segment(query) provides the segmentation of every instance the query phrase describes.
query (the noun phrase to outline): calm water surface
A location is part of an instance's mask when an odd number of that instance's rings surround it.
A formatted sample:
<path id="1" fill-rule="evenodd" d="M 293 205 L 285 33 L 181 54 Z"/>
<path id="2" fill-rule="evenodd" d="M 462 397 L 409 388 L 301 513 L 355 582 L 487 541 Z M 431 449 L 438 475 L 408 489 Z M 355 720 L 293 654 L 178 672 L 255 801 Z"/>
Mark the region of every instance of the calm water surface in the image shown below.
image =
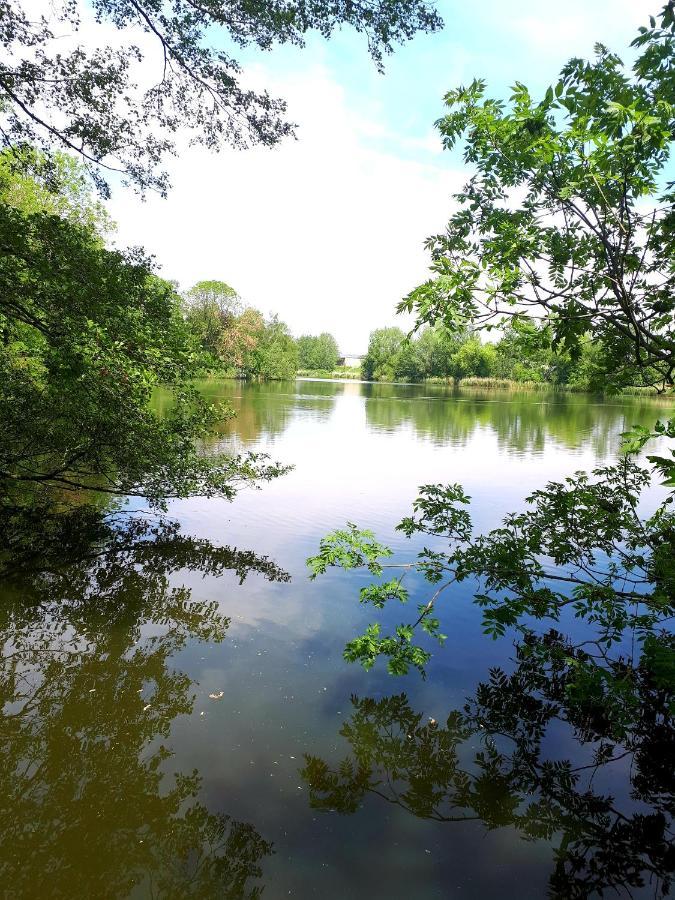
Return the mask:
<path id="1" fill-rule="evenodd" d="M 324 533 L 349 521 L 370 527 L 405 560 L 420 549 L 392 531 L 425 482 L 461 482 L 470 496 L 475 526 L 488 529 L 543 483 L 615 458 L 621 432 L 635 423 L 650 424 L 665 411 L 644 400 L 598 400 L 577 396 L 454 393 L 441 388 L 305 381 L 267 385 L 209 382 L 204 392 L 231 403 L 238 414 L 213 439 L 224 448 L 263 450 L 295 470 L 260 491 L 243 491 L 234 502 L 193 500 L 171 504 L 183 537 L 162 533 L 137 551 L 94 558 L 87 567 L 5 590 L 0 611 L 3 642 L 0 802 L 2 896 L 10 897 L 148 897 L 538 898 L 560 888 L 555 849 L 583 828 L 567 810 L 567 838 L 559 820 L 535 839 L 525 840 L 518 813 L 536 794 L 536 775 L 525 772 L 503 784 L 503 774 L 488 765 L 493 746 L 477 733 L 452 746 L 438 741 L 439 725 L 488 679 L 491 666 L 513 671 L 513 639 L 484 639 L 468 585 L 445 599 L 441 616 L 448 643 L 434 655 L 425 682 L 416 674 L 395 680 L 378 667 L 368 674 L 342 660 L 343 645 L 377 615 L 356 603 L 363 577 L 338 571 L 311 583 L 304 563 Z M 595 774 L 591 790 L 614 798 L 627 822 L 640 805 L 630 797 L 629 758 Z M 592 760 L 593 745 L 582 745 L 559 723 L 552 723 L 542 744 L 547 758 L 584 765 Z M 463 777 L 476 778 L 476 753 L 485 763 L 472 804 L 462 804 Z M 595 822 L 589 832 L 590 858 L 607 837 Z M 632 888 L 631 896 L 654 896 L 658 881 L 646 874 L 644 889 Z M 419 583 L 412 600 L 427 596 Z"/>

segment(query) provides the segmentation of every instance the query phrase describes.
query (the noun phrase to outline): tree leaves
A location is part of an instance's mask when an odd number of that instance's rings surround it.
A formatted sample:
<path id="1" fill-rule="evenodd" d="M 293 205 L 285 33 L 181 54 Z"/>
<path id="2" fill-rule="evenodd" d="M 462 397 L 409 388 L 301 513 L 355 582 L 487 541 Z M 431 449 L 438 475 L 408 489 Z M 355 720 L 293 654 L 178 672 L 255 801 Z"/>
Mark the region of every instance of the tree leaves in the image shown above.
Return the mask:
<path id="1" fill-rule="evenodd" d="M 281 44 L 303 45 L 308 32 L 316 31 L 326 38 L 345 25 L 365 35 L 371 57 L 380 69 L 384 55 L 419 32 L 435 32 L 443 23 L 432 5 L 421 0 L 327 2 L 221 2 L 217 0 L 186 4 L 176 0 L 161 4 L 147 0 L 97 0 L 92 4 L 95 21 L 85 23 L 105 40 L 105 26 L 121 31 L 119 47 L 102 46 L 89 50 L 80 41 L 72 51 L 53 39 L 69 31 L 76 37 L 82 26 L 79 7 L 69 1 L 54 5 L 51 17 L 27 15 L 20 0 L 3 3 L 0 43 L 5 52 L 0 75 L 0 89 L 5 123 L 2 132 L 5 143 L 64 149 L 80 155 L 104 193 L 108 192 L 107 174 L 119 172 L 142 191 L 150 188 L 166 194 L 169 177 L 161 167 L 167 156 L 176 153 L 172 135 L 179 131 L 193 142 L 215 150 L 227 144 L 237 147 L 275 144 L 293 132 L 293 125 L 286 120 L 284 101 L 244 86 L 240 64 L 219 39 L 217 46 L 209 39 L 214 29 L 225 36 L 234 47 L 254 46 L 264 51 Z M 153 50 L 159 54 L 155 76 L 151 73 Z M 139 42 L 133 31 L 142 32 L 145 39 Z"/>
<path id="2" fill-rule="evenodd" d="M 0 405 L 3 411 L 3 428 L 0 437 L 0 506 L 10 512 L 17 507 L 41 507 L 59 492 L 61 505 L 65 496 L 138 496 L 161 508 L 169 497 L 199 495 L 232 498 L 240 484 L 254 485 L 288 471 L 259 454 L 208 454 L 200 444 L 227 412 L 203 399 L 191 381 L 202 370 L 182 315 L 180 300 L 171 284 L 158 278 L 142 252 L 106 249 L 83 203 L 57 184 L 47 188 L 42 169 L 36 170 L 34 191 L 30 192 L 24 172 L 16 183 L 10 169 L 0 170 L 0 240 L 3 252 L 0 261 Z M 172 394 L 172 407 L 160 416 L 150 405 L 153 390 L 160 384 Z"/>
<path id="3" fill-rule="evenodd" d="M 321 539 L 318 554 L 308 559 L 307 564 L 311 571 L 311 578 L 324 573 L 329 567 L 336 566 L 346 569 L 365 567 L 371 574 L 379 576 L 383 570 L 380 560 L 391 556 L 393 550 L 376 541 L 372 531 L 359 529 L 354 523 L 347 523 L 347 529 L 339 529 Z"/>
<path id="4" fill-rule="evenodd" d="M 410 293 L 398 308 L 415 313 L 418 324 L 442 322 L 445 328 L 487 327 L 527 312 L 552 327 L 555 343 L 576 359 L 588 334 L 603 351 L 596 361 L 594 388 L 602 383 L 613 390 L 618 379 L 627 384 L 656 386 L 661 392 L 672 386 L 675 354 L 671 219 L 673 199 L 669 190 L 658 193 L 674 134 L 673 93 L 669 86 L 668 63 L 674 53 L 673 34 L 665 28 L 646 37 L 632 76 L 606 47 L 597 44 L 595 61 L 569 60 L 554 87 L 549 87 L 538 102 L 523 83 L 514 84 L 508 106 L 487 97 L 485 81 L 476 81 L 446 94 L 447 115 L 437 122 L 445 147 L 452 148 L 463 137 L 465 160 L 476 172 L 456 198 L 459 207 L 444 232 L 429 239 L 434 278 Z M 643 198 L 652 197 L 648 209 Z"/>

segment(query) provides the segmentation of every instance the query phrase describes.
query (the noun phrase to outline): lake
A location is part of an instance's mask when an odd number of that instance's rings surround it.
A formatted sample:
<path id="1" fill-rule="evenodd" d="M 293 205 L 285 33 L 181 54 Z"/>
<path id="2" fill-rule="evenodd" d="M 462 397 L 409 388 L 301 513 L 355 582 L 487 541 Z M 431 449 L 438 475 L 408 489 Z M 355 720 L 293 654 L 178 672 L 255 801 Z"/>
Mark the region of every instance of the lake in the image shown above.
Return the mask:
<path id="1" fill-rule="evenodd" d="M 343 645 L 374 619 L 396 623 L 405 617 L 394 606 L 383 613 L 357 604 L 363 575 L 335 570 L 310 582 L 305 562 L 325 533 L 350 521 L 371 529 L 405 561 L 423 546 L 394 531 L 424 483 L 460 482 L 471 497 L 476 528 L 490 529 L 542 484 L 615 459 L 622 430 L 666 416 L 669 409 L 645 398 L 605 399 L 572 394 L 459 391 L 450 388 L 300 380 L 290 383 L 254 384 L 212 381 L 202 386 L 209 398 L 228 401 L 237 413 L 213 437 L 214 447 L 262 451 L 295 469 L 260 490 L 243 490 L 233 502 L 200 499 L 172 502 L 168 511 L 182 531 L 149 532 L 140 553 L 121 542 L 116 553 L 93 555 L 86 566 L 6 587 L 0 608 L 3 643 L 0 803 L 2 893 L 7 897 L 149 897 L 500 898 L 600 895 L 597 886 L 616 887 L 620 896 L 657 896 L 666 865 L 645 839 L 650 807 L 634 795 L 635 760 L 629 755 L 604 767 L 593 765 L 595 741 L 585 740 L 558 716 L 546 723 L 537 759 L 497 736 L 454 732 L 447 716 L 471 699 L 497 666 L 510 675 L 516 665 L 513 635 L 494 641 L 484 636 L 469 584 L 445 596 L 440 612 L 447 643 L 435 652 L 424 681 L 417 672 L 393 679 L 380 664 L 369 673 L 342 660 Z M 557 795 L 546 824 L 540 808 L 522 812 L 537 796 L 550 764 L 570 760 L 575 772 L 568 796 Z M 555 850 L 577 840 L 594 879 L 577 878 Z M 632 853 L 644 869 L 644 887 L 623 888 L 620 872 Z M 517 728 L 531 740 L 541 710 L 517 709 Z M 428 598 L 429 585 L 411 582 L 412 600 Z"/>

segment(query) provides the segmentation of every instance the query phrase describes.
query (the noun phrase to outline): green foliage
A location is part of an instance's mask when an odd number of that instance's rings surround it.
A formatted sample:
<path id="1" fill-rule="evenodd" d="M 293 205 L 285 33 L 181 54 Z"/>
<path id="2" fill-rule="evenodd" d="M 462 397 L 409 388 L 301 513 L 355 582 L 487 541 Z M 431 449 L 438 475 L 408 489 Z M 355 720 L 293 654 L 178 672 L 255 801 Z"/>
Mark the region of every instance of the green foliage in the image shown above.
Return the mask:
<path id="1" fill-rule="evenodd" d="M 246 356 L 242 370 L 245 375 L 261 379 L 286 380 L 295 378 L 298 367 L 298 355 L 296 345 L 286 324 L 280 321 L 277 316 L 272 316 L 265 324 L 257 344 Z"/>
<path id="2" fill-rule="evenodd" d="M 470 375 L 481 377 L 490 377 L 493 373 L 495 368 L 496 352 L 495 348 L 489 344 L 483 344 L 478 338 L 472 338 L 462 344 L 453 358 L 453 373 L 455 377 L 460 379 L 465 376 Z"/>
<path id="3" fill-rule="evenodd" d="M 395 379 L 403 381 L 415 382 L 419 381 L 424 377 L 425 371 L 424 360 L 417 343 L 405 340 L 394 356 L 392 361 L 391 370 Z"/>
<path id="4" fill-rule="evenodd" d="M 102 236 L 109 234 L 115 227 L 102 203 L 91 196 L 91 184 L 81 164 L 72 157 L 62 153 L 44 154 L 27 147 L 0 153 L 0 191 L 2 195 L 2 202 L 28 215 L 39 213 L 56 215 L 91 229 Z"/>
<path id="5" fill-rule="evenodd" d="M 368 352 L 362 363 L 362 375 L 368 380 L 392 380 L 417 382 L 426 378 L 461 379 L 468 376 L 489 377 L 495 368 L 495 348 L 491 345 L 482 343 L 478 337 L 469 333 L 453 334 L 442 328 L 424 328 L 417 337 L 404 335 L 397 327 L 375 330 L 370 337 Z"/>
<path id="6" fill-rule="evenodd" d="M 653 429 L 649 429 L 644 426 L 634 426 L 630 431 L 623 433 L 623 450 L 628 453 L 636 453 L 641 451 L 649 441 L 655 438 L 675 439 L 675 420 L 669 420 L 665 422 L 657 421 Z M 663 485 L 671 488 L 675 487 L 675 450 L 671 449 L 670 456 L 665 457 L 660 455 L 648 455 L 647 459 L 651 462 L 661 477 L 665 479 Z"/>
<path id="7" fill-rule="evenodd" d="M 616 465 L 598 468 L 591 474 L 579 472 L 561 482 L 552 482 L 528 497 L 528 510 L 507 516 L 501 526 L 483 534 L 474 535 L 467 506 L 468 500 L 460 486 L 429 485 L 422 487 L 412 515 L 397 526 L 408 538 L 416 533 L 442 539 L 446 549 L 423 549 L 414 563 L 403 563 L 404 572 L 414 571 L 437 588 L 427 603 L 419 606 L 419 615 L 404 628 L 382 638 L 371 633 L 367 642 L 348 644 L 348 659 L 361 661 L 370 668 L 379 654 L 392 659 L 396 670 L 400 645 L 407 653 L 417 626 L 438 637 L 438 622 L 434 615 L 440 596 L 455 584 L 470 580 L 476 603 L 482 608 L 484 632 L 497 639 L 511 628 L 527 634 L 538 620 L 557 623 L 566 609 L 587 622 L 592 640 L 607 651 L 631 633 L 636 649 L 675 613 L 675 518 L 670 497 L 651 517 L 643 519 L 637 512 L 639 497 L 650 481 L 650 472 L 626 457 Z M 323 539 L 319 556 L 308 561 L 315 577 L 331 565 L 352 568 L 367 564 L 372 574 L 381 575 L 381 567 L 373 566 L 362 550 L 363 534 L 379 556 L 393 555 L 368 533 L 353 526 Z M 373 600 L 379 609 L 395 594 L 388 583 L 361 590 L 361 600 Z M 668 460 L 672 472 L 675 462 Z"/>
<path id="8" fill-rule="evenodd" d="M 25 8 L 21 0 L 11 0 L 3 5 L 0 80 L 4 140 L 16 147 L 29 143 L 44 148 L 61 148 L 80 155 L 105 192 L 108 188 L 103 176 L 111 170 L 140 187 L 167 191 L 167 173 L 161 169 L 162 159 L 174 152 L 173 133 L 179 130 L 195 142 L 214 149 L 226 144 L 238 147 L 275 144 L 294 130 L 285 118 L 285 102 L 250 88 L 232 49 L 252 47 L 265 51 L 277 45 L 303 46 L 308 33 L 317 32 L 325 38 L 346 25 L 365 35 L 371 57 L 380 68 L 384 55 L 419 32 L 435 32 L 443 24 L 432 5 L 419 0 L 307 2 L 185 3 L 175 0 L 160 4 L 147 0 L 95 0 L 90 11 L 95 18 L 85 24 L 95 32 L 90 50 L 77 37 L 83 22 L 78 4 L 67 2 L 54 3 L 43 16 Z M 164 60 L 162 77 L 139 89 L 139 68 L 147 68 L 146 47 L 150 56 L 157 51 Z M 110 28 L 121 33 L 106 44 Z M 139 42 L 133 32 L 143 32 L 145 40 Z M 209 35 L 221 35 L 214 45 Z"/>
<path id="9" fill-rule="evenodd" d="M 339 356 L 339 349 L 336 341 L 333 336 L 327 333 L 323 333 L 317 336 L 305 335 L 298 338 L 296 342 L 298 358 L 298 368 L 308 370 L 326 370 L 331 372 L 337 367 Z"/>
<path id="10" fill-rule="evenodd" d="M 456 198 L 458 206 L 445 232 L 429 239 L 434 278 L 407 296 L 398 309 L 416 313 L 418 324 L 442 322 L 449 330 L 502 325 L 513 317 L 535 316 L 550 329 L 552 349 L 577 361 L 588 334 L 603 352 L 595 364 L 611 386 L 616 368 L 623 383 L 652 384 L 664 390 L 671 386 L 675 351 L 672 212 L 674 195 L 670 186 L 660 187 L 671 147 L 675 118 L 667 55 L 673 51 L 672 26 L 644 31 L 635 43 L 642 51 L 630 75 L 617 56 L 598 44 L 594 62 L 572 59 L 563 69 L 557 82 L 537 101 L 523 84 L 516 83 L 508 104 L 488 98 L 483 80 L 447 93 L 448 114 L 437 123 L 446 147 L 451 148 L 464 138 L 464 158 L 475 172 Z"/>
<path id="11" fill-rule="evenodd" d="M 298 366 L 297 348 L 287 326 L 275 315 L 267 320 L 259 310 L 249 307 L 243 309 L 237 293 L 224 282 L 198 282 L 183 298 L 184 314 L 197 353 L 206 369 L 261 381 L 290 379 L 295 377 Z"/>
<path id="12" fill-rule="evenodd" d="M 419 334 L 417 339 L 420 352 L 424 361 L 424 377 L 438 377 L 442 379 L 456 378 L 456 371 L 454 365 L 454 358 L 460 347 L 468 335 L 463 333 L 453 334 L 442 328 L 425 328 Z"/>
<path id="13" fill-rule="evenodd" d="M 358 529 L 353 523 L 347 523 L 347 528 L 338 530 L 321 539 L 318 554 L 308 559 L 307 563 L 311 571 L 311 578 L 324 573 L 329 567 L 338 566 L 344 569 L 366 567 L 371 574 L 379 576 L 383 570 L 380 560 L 390 557 L 393 553 L 390 549 L 376 541 L 371 531 Z"/>
<path id="14" fill-rule="evenodd" d="M 384 328 L 373 331 L 370 335 L 367 353 L 362 362 L 362 369 L 363 377 L 369 380 L 378 380 L 383 377 L 393 377 L 394 373 L 392 363 L 393 358 L 402 346 L 405 340 L 405 334 L 398 328 Z"/>
<path id="15" fill-rule="evenodd" d="M 184 295 L 183 300 L 187 325 L 198 347 L 207 355 L 207 359 L 214 361 L 218 358 L 221 347 L 222 333 L 242 311 L 242 304 L 235 290 L 223 281 L 199 281 Z"/>
<path id="16" fill-rule="evenodd" d="M 1 168 L 0 223 L 0 405 L 4 415 L 0 441 L 0 502 L 5 516 L 14 510 L 98 495 L 138 495 L 161 507 L 168 498 L 195 495 L 233 497 L 238 484 L 251 484 L 280 475 L 283 469 L 256 455 L 208 454 L 200 444 L 225 412 L 205 402 L 191 382 L 200 369 L 181 311 L 181 303 L 171 284 L 158 278 L 142 252 L 108 250 L 90 222 L 98 217 L 96 203 L 82 207 L 78 179 L 69 165 L 53 169 L 47 182 L 40 159 L 32 190 L 23 169 L 14 182 L 11 167 Z M 150 407 L 151 393 L 160 383 L 173 394 L 171 410 L 161 418 Z M 55 190 L 58 195 L 41 210 L 40 203 Z M 66 185 L 52 179 L 63 173 Z"/>
<path id="17" fill-rule="evenodd" d="M 572 59 L 538 103 L 523 84 L 516 84 L 508 105 L 488 98 L 484 81 L 447 93 L 448 114 L 437 124 L 448 149 L 465 138 L 465 159 L 475 170 L 444 233 L 429 240 L 435 277 L 411 293 L 398 308 L 417 315 L 418 344 L 431 341 L 427 331 L 442 329 L 463 339 L 445 369 L 465 374 L 481 365 L 503 375 L 598 385 L 610 390 L 632 384 L 671 390 L 675 368 L 675 195 L 670 184 L 661 187 L 675 132 L 671 63 L 675 52 L 675 19 L 671 3 L 662 11 L 661 28 L 644 29 L 634 44 L 641 50 L 631 77 L 617 57 L 598 44 L 594 62 Z M 473 532 L 462 487 L 424 486 L 412 514 L 398 526 L 409 537 L 417 533 L 444 541 L 440 547 L 423 548 L 416 562 L 402 564 L 437 587 L 417 619 L 382 637 L 377 626 L 348 646 L 348 657 L 371 667 L 379 654 L 389 658 L 397 672 L 399 646 L 412 647 L 412 632 L 435 612 L 440 595 L 456 584 L 467 581 L 482 612 L 484 632 L 496 638 L 514 630 L 531 639 L 539 625 L 573 615 L 587 624 L 587 641 L 599 651 L 568 678 L 567 693 L 612 708 L 625 708 L 630 685 L 616 674 L 625 666 L 619 648 L 630 641 L 632 667 L 656 660 L 653 643 L 675 614 L 675 452 L 647 455 L 651 469 L 636 464 L 634 457 L 652 438 L 675 439 L 675 425 L 670 421 L 650 428 L 640 425 L 624 435 L 626 454 L 615 464 L 550 483 L 527 498 L 527 510 L 507 516 L 501 525 L 482 535 Z M 640 513 L 640 499 L 656 472 L 670 492 L 650 516 Z M 480 344 L 472 330 L 497 327 L 504 329 L 497 347 Z M 401 342 L 384 358 L 372 355 L 369 372 L 385 371 L 400 350 Z M 341 555 L 325 559 L 328 566 L 350 558 L 349 533 Z M 673 673 L 670 664 L 659 658 L 660 679 Z M 387 589 L 376 588 L 365 595 L 387 600 Z"/>
<path id="18" fill-rule="evenodd" d="M 395 578 L 382 584 L 371 584 L 365 587 L 360 590 L 360 602 L 366 604 L 370 604 L 379 609 L 383 609 L 388 600 L 396 599 L 403 603 L 407 602 L 408 596 L 408 592 L 402 583 L 401 578 Z"/>
<path id="19" fill-rule="evenodd" d="M 372 668 L 378 656 L 382 655 L 388 658 L 387 668 L 391 675 L 406 675 L 411 667 L 415 668 L 424 676 L 425 666 L 428 662 L 431 654 L 419 647 L 412 644 L 413 631 L 410 626 L 402 625 L 397 627 L 395 636 L 380 638 L 380 627 L 377 623 L 368 626 L 364 634 L 349 642 L 344 649 L 344 659 L 349 662 L 360 662 L 366 671 Z"/>
<path id="20" fill-rule="evenodd" d="M 374 332 L 373 354 L 365 359 L 364 376 L 375 380 L 420 381 L 426 379 L 457 382 L 469 379 L 499 379 L 505 382 L 563 386 L 582 391 L 617 392 L 630 387 L 648 388 L 658 381 L 658 373 L 652 368 L 628 364 L 619 369 L 615 367 L 602 343 L 591 339 L 588 335 L 582 336 L 576 353 L 554 345 L 554 335 L 552 326 L 515 315 L 503 326 L 498 340 L 491 343 L 482 341 L 478 332 L 471 329 L 448 330 L 441 324 L 421 327 L 417 333 L 403 339 L 402 333 L 387 347 L 379 332 Z"/>

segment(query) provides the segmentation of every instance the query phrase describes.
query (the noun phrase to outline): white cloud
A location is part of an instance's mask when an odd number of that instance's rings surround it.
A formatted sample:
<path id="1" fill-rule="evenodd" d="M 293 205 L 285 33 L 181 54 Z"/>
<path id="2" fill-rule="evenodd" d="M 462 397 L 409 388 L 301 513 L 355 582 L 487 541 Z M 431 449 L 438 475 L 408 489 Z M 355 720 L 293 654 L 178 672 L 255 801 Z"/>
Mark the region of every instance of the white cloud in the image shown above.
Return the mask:
<path id="1" fill-rule="evenodd" d="M 142 202 L 129 191 L 118 191 L 109 208 L 119 223 L 118 243 L 140 244 L 156 255 L 166 277 L 177 279 L 184 288 L 200 278 L 218 278 L 230 282 L 248 302 L 266 311 L 277 311 L 295 333 L 331 331 L 345 351 L 364 351 L 370 329 L 394 322 L 394 305 L 408 290 L 427 277 L 428 256 L 423 247 L 424 237 L 445 226 L 451 207 L 450 195 L 464 182 L 462 173 L 449 169 L 442 155 L 432 164 L 409 159 L 409 147 L 384 131 L 379 123 L 348 108 L 344 91 L 321 66 L 273 83 L 261 68 L 252 75 L 289 101 L 289 118 L 299 124 L 298 141 L 289 140 L 274 150 L 223 151 L 219 156 L 194 148 L 185 150 L 172 168 L 173 188 L 166 201 L 153 196 Z"/>
<path id="2" fill-rule="evenodd" d="M 568 0 L 563 4 L 549 4 L 543 7 L 538 3 L 534 4 L 529 0 L 519 0 L 513 3 L 495 8 L 495 14 L 503 16 L 503 27 L 529 45 L 531 50 L 544 53 L 562 51 L 565 56 L 586 54 L 594 42 L 600 41 L 622 52 L 625 36 L 632 38 L 638 26 L 647 24 L 649 15 L 660 7 L 651 0 L 615 0 L 610 4 L 596 0 Z"/>
<path id="3" fill-rule="evenodd" d="M 381 92 L 384 82 L 365 82 L 360 97 L 337 81 L 345 63 L 325 65 L 322 45 L 278 75 L 279 66 L 246 68 L 248 81 L 288 100 L 290 120 L 298 123 L 298 141 L 288 140 L 274 150 L 223 151 L 219 156 L 197 148 L 185 149 L 171 166 L 173 188 L 167 200 L 152 196 L 143 203 L 129 190 L 118 190 L 109 207 L 119 223 L 118 242 L 141 245 L 156 255 L 165 276 L 177 280 L 184 289 L 203 277 L 229 281 L 247 301 L 266 312 L 277 311 L 295 333 L 332 331 L 345 352 L 363 352 L 371 329 L 385 324 L 410 324 L 394 316 L 394 305 L 414 286 L 428 277 L 428 256 L 422 245 L 426 236 L 444 227 L 452 207 L 451 196 L 465 180 L 457 157 L 442 153 L 436 132 L 410 130 L 411 99 L 406 91 L 393 102 Z M 481 12 L 486 22 L 486 39 L 503 34 L 499 60 L 509 59 L 515 53 L 529 71 L 539 72 L 545 58 L 547 72 L 572 53 L 587 54 L 598 36 L 612 46 L 623 46 L 647 16 L 651 0 L 617 0 L 613 3 L 570 0 L 562 7 L 543 7 L 532 0 L 514 0 L 510 4 L 490 3 Z M 417 97 L 418 79 L 440 79 L 446 87 L 469 76 L 471 43 L 426 60 L 418 55 L 403 83 Z M 400 118 L 392 121 L 392 108 Z"/>

